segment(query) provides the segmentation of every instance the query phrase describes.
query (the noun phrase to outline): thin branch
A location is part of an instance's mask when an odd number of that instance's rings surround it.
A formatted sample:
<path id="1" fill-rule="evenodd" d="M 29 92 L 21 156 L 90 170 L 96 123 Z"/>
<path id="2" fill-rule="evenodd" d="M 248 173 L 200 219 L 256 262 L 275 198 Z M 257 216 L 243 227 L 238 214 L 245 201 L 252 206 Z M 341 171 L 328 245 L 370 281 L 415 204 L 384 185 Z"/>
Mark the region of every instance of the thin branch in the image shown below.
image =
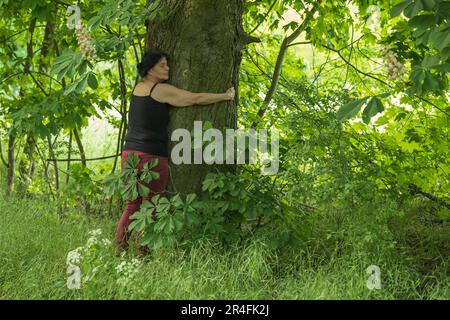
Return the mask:
<path id="1" fill-rule="evenodd" d="M 427 103 L 431 105 L 448 116 L 450 117 L 450 114 L 445 111 L 432 102 L 426 99 L 415 94 L 413 96 L 421 100 L 422 101 Z"/>
<path id="2" fill-rule="evenodd" d="M 2 42 L 6 42 L 10 40 L 12 38 L 24 32 L 29 30 L 28 28 L 23 30 L 22 30 L 11 35 L 5 38 L 0 38 L 1 43 Z M 35 28 L 41 27 L 45 27 L 45 25 L 36 25 Z"/>
<path id="3" fill-rule="evenodd" d="M 5 78 L 0 81 L 0 85 L 2 84 L 11 78 L 19 75 L 25 74 L 25 72 L 21 71 L 22 72 L 18 72 L 11 75 Z"/>
<path id="4" fill-rule="evenodd" d="M 317 9 L 315 5 L 311 10 L 306 13 L 305 18 L 299 27 L 290 35 L 284 38 L 279 51 L 277 58 L 276 64 L 273 72 L 272 81 L 269 89 L 264 100 L 263 104 L 260 108 L 257 113 L 258 117 L 262 118 L 275 93 L 280 78 L 282 66 L 287 49 L 289 44 L 290 44 L 305 30 Z M 256 121 L 254 121 L 250 127 L 256 127 Z"/>
<path id="5" fill-rule="evenodd" d="M 354 45 L 353 47 L 354 31 L 354 26 L 352 23 L 351 34 L 351 41 L 352 45 L 350 47 L 350 52 L 348 58 L 349 61 L 351 61 L 351 59 L 353 51 Z M 349 65 L 347 65 L 346 75 L 344 83 L 342 86 L 344 89 L 348 80 L 349 70 Z"/>
<path id="6" fill-rule="evenodd" d="M 265 20 L 274 6 L 277 2 L 277 0 L 274 0 L 270 7 L 266 13 L 261 21 L 247 34 L 251 34 L 258 29 L 258 28 Z"/>
<path id="7" fill-rule="evenodd" d="M 56 4 L 60 4 L 66 7 L 68 7 L 71 5 L 69 4 L 59 0 L 54 0 Z"/>
<path id="8" fill-rule="evenodd" d="M 289 47 L 297 45 L 311 44 L 313 42 L 309 41 L 305 41 L 301 42 L 298 42 L 286 45 L 288 46 L 286 47 Z"/>
<path id="9" fill-rule="evenodd" d="M 382 83 L 388 87 L 393 89 L 393 86 L 392 86 L 383 80 L 377 77 L 376 77 L 369 73 L 367 73 L 359 69 L 355 66 L 342 55 L 340 51 L 349 46 L 339 49 L 335 49 L 328 46 L 322 45 L 321 46 L 329 50 L 337 53 L 343 61 L 351 67 L 357 72 L 375 80 Z M 431 105 L 448 116 L 450 117 L 450 114 L 432 102 L 418 95 L 414 94 L 413 96 Z M 361 40 L 359 39 L 354 42 Z"/>
<path id="10" fill-rule="evenodd" d="M 55 196 L 49 179 L 48 176 L 47 169 L 48 171 L 48 165 L 45 163 L 43 154 L 41 153 L 38 145 L 36 139 L 35 141 L 34 137 L 31 137 L 36 147 L 37 152 L 43 164 L 44 168 L 45 179 L 49 187 L 49 190 L 53 199 L 54 200 L 55 200 Z"/>
<path id="11" fill-rule="evenodd" d="M 343 61 L 355 70 L 355 71 L 380 82 L 389 87 L 391 88 L 393 87 L 383 80 L 376 77 L 369 73 L 367 73 L 359 69 L 355 66 L 342 55 L 340 51 L 343 49 L 340 49 L 338 50 L 325 45 L 320 45 L 323 47 L 327 49 L 337 53 Z"/>
<path id="12" fill-rule="evenodd" d="M 28 73 L 37 86 L 38 86 L 45 96 L 49 96 L 49 95 L 42 86 L 33 75 L 33 72 L 28 71 L 27 73 Z"/>
<path id="13" fill-rule="evenodd" d="M 47 159 L 45 160 L 49 162 L 52 161 L 68 162 L 77 161 L 93 161 L 107 159 L 117 157 L 121 155 L 119 154 L 115 154 L 117 155 L 106 156 L 93 158 L 85 159 L 74 159 L 70 158 L 66 159 Z"/>

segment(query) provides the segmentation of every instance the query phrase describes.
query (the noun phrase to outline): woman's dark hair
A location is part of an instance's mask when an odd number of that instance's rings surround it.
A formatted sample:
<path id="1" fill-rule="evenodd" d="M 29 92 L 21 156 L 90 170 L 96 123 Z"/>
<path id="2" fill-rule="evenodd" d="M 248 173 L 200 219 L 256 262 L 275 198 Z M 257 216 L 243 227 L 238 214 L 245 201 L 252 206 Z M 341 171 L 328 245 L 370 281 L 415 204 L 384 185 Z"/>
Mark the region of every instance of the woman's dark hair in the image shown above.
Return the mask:
<path id="1" fill-rule="evenodd" d="M 145 77 L 150 69 L 154 67 L 160 60 L 160 59 L 164 57 L 168 60 L 170 60 L 169 59 L 168 55 L 164 52 L 163 51 L 155 50 L 156 51 L 151 51 L 145 52 L 140 63 L 139 62 L 137 66 L 138 72 L 141 77 Z"/>

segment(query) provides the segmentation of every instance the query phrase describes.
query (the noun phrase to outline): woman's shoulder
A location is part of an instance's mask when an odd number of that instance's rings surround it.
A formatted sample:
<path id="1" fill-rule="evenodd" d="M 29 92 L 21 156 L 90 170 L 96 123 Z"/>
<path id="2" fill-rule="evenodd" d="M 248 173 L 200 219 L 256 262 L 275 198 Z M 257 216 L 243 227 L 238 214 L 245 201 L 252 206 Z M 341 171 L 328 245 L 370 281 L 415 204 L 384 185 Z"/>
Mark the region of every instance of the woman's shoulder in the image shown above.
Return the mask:
<path id="1" fill-rule="evenodd" d="M 141 82 L 139 82 L 134 88 L 132 93 L 136 96 L 148 96 L 152 87 L 154 86 L 154 83 L 148 83 L 148 84 Z"/>
<path id="2" fill-rule="evenodd" d="M 174 89 L 178 89 L 176 87 L 168 83 L 159 82 L 151 83 L 147 83 L 139 82 L 134 88 L 132 93 L 135 95 L 139 96 L 143 96 L 147 95 L 148 96 L 152 91 L 157 90 L 160 92 L 164 93 Z"/>

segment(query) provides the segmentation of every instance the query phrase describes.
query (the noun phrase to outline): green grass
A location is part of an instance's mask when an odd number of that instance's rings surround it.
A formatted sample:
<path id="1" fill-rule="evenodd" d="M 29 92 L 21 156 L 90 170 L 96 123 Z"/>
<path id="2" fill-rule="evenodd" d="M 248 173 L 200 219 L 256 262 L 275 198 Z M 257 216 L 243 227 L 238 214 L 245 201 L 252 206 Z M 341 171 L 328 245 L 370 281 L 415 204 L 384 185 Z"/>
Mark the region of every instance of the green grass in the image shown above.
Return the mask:
<path id="1" fill-rule="evenodd" d="M 448 248 L 448 226 L 424 230 L 412 224 L 407 228 L 400 228 L 401 220 L 392 218 L 398 212 L 387 204 L 373 205 L 370 212 L 364 208 L 350 212 L 319 211 L 311 231 L 299 245 L 276 251 L 269 246 L 270 232 L 259 234 L 242 245 L 224 250 L 220 245 L 205 240 L 194 244 L 188 249 L 162 249 L 143 259 L 143 266 L 137 275 L 125 287 L 116 283 L 117 274 L 112 270 L 98 273 L 89 284 L 78 290 L 69 290 L 66 285 L 66 258 L 69 251 L 85 244 L 90 230 L 101 228 L 104 236 L 112 240 L 119 213 L 114 218 L 90 217 L 69 211 L 62 217 L 57 216 L 53 205 L 43 201 L 28 199 L 0 200 L 0 299 L 450 299 L 448 257 L 443 256 Z M 370 265 L 380 266 L 382 286 L 380 290 L 369 290 L 366 286 L 367 277 L 366 268 Z M 429 254 L 436 258 L 432 260 L 425 250 L 407 243 L 414 240 L 410 233 L 428 234 L 431 229 L 436 231 L 429 239 L 422 239 L 422 244 L 430 247 Z M 100 249 L 97 253 L 103 257 L 103 262 L 117 265 L 123 260 L 133 257 L 133 250 L 126 259 L 116 258 L 112 247 Z"/>

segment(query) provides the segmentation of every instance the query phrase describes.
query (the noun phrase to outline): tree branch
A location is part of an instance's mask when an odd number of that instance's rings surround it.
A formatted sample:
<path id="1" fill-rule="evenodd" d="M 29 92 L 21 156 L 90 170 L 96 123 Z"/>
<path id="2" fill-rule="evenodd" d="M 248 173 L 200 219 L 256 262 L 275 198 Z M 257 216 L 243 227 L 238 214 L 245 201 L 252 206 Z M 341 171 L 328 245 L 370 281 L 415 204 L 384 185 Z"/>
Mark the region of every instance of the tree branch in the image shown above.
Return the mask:
<path id="1" fill-rule="evenodd" d="M 450 204 L 446 202 L 434 195 L 430 193 L 422 191 L 417 185 L 411 183 L 411 184 L 408 185 L 409 190 L 413 196 L 414 195 L 419 194 L 429 199 L 438 203 L 438 204 L 450 209 Z"/>
<path id="2" fill-rule="evenodd" d="M 262 118 L 265 112 L 273 97 L 275 92 L 280 78 L 282 66 L 287 49 L 292 42 L 305 30 L 317 9 L 315 5 L 308 13 L 307 11 L 305 18 L 299 27 L 290 35 L 284 38 L 282 43 L 278 54 L 276 63 L 272 78 L 272 81 L 269 89 L 265 97 L 263 104 L 258 111 L 257 115 Z M 254 121 L 250 127 L 256 127 L 256 121 Z"/>
<path id="3" fill-rule="evenodd" d="M 1 160 L 6 167 L 9 168 L 9 165 L 5 159 L 4 160 L 2 149 L 1 138 L 0 140 L 0 156 Z"/>
<path id="4" fill-rule="evenodd" d="M 355 66 L 342 55 L 340 51 L 344 48 L 338 50 L 325 45 L 320 45 L 323 47 L 327 49 L 337 53 L 342 60 L 348 65 L 353 68 L 353 69 L 359 73 L 378 81 L 391 88 L 392 88 L 392 86 L 388 84 L 388 83 L 381 79 L 376 77 L 369 73 L 367 73 L 359 69 Z"/>
<path id="5" fill-rule="evenodd" d="M 309 44 L 313 43 L 309 41 L 304 41 L 302 42 L 298 42 L 287 45 L 287 47 L 298 45 Z"/>
<path id="6" fill-rule="evenodd" d="M 276 4 L 277 0 L 274 0 L 270 7 L 266 13 L 261 21 L 249 32 L 248 31 L 249 36 L 251 34 L 258 29 L 259 26 L 263 23 L 274 6 Z"/>
<path id="7" fill-rule="evenodd" d="M 70 158 L 66 159 L 47 159 L 45 160 L 49 162 L 52 161 L 66 162 L 79 161 L 93 161 L 107 159 L 117 157 L 121 155 L 119 154 L 115 154 L 117 155 L 106 156 L 93 158 L 85 159 L 74 159 Z"/>

